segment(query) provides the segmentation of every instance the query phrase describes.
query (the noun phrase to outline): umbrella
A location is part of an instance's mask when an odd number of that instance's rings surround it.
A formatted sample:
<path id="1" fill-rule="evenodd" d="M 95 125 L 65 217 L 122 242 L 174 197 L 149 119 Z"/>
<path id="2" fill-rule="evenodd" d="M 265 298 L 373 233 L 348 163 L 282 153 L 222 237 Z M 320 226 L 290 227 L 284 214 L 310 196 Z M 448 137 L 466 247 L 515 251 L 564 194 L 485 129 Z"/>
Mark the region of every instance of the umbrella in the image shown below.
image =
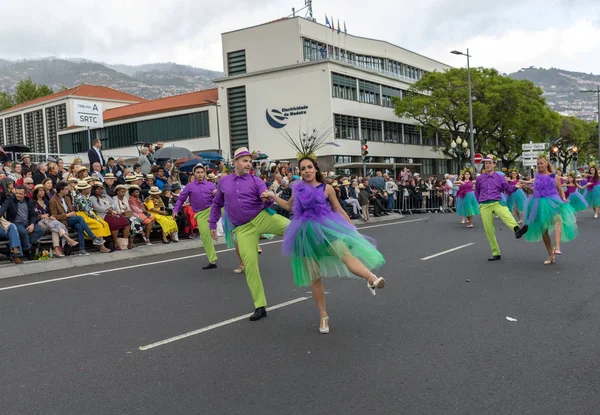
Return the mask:
<path id="1" fill-rule="evenodd" d="M 257 160 L 261 160 L 268 159 L 268 155 L 264 153 L 260 153 L 256 159 Z"/>
<path id="2" fill-rule="evenodd" d="M 181 147 L 177 147 L 173 146 L 174 147 L 165 147 L 157 151 L 153 155 L 155 159 L 168 159 L 189 158 L 195 158 L 195 156 L 192 152 L 185 148 Z"/>
<path id="3" fill-rule="evenodd" d="M 217 161 L 224 160 L 224 159 L 220 154 L 213 152 L 201 152 L 197 154 L 197 155 L 204 159 L 209 160 Z"/>
<path id="4" fill-rule="evenodd" d="M 178 167 L 179 172 L 192 172 L 193 168 L 198 164 L 200 163 L 205 166 L 212 168 L 210 169 L 215 169 L 215 166 L 211 163 L 203 159 L 199 158 L 194 158 L 185 162 Z"/>
<path id="5" fill-rule="evenodd" d="M 16 155 L 16 153 L 22 153 L 20 154 L 29 153 L 30 151 L 29 147 L 26 146 L 21 144 L 8 144 L 3 147 L 3 151 L 6 157 L 7 156 L 12 153 L 12 160 L 17 160 Z"/>

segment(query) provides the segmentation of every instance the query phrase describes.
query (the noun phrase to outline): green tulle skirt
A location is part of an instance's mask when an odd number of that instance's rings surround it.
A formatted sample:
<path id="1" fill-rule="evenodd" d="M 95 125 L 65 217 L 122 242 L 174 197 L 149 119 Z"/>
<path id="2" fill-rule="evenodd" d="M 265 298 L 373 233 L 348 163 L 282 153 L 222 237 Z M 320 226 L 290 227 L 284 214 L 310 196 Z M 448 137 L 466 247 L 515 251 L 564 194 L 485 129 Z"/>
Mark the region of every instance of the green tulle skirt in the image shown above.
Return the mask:
<path id="1" fill-rule="evenodd" d="M 536 242 L 542 240 L 542 236 L 546 233 L 554 233 L 555 223 L 560 222 L 561 226 L 561 242 L 567 242 L 573 240 L 578 236 L 578 227 L 576 221 L 576 212 L 572 205 L 564 202 L 559 197 L 530 197 L 527 201 L 525 208 L 525 221 L 529 228 L 524 237 L 528 242 Z"/>
<path id="2" fill-rule="evenodd" d="M 481 214 L 480 213 L 479 208 L 479 204 L 474 195 L 474 192 L 468 192 L 465 196 L 461 198 L 457 198 L 456 205 L 456 212 L 458 216 L 465 217 L 469 217 Z"/>

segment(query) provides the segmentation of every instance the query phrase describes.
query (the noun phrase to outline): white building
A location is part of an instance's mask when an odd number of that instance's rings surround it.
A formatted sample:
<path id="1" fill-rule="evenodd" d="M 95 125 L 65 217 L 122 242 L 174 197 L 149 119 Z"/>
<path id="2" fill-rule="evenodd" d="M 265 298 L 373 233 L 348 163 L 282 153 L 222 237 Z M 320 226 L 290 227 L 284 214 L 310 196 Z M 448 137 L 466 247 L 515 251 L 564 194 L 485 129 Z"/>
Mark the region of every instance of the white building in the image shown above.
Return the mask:
<path id="1" fill-rule="evenodd" d="M 449 170 L 449 161 L 433 149 L 443 137 L 428 136 L 414 120 L 398 118 L 393 112 L 391 97 L 402 97 L 410 86 L 427 72 L 446 70 L 449 66 L 384 41 L 370 39 L 334 32 L 328 27 L 300 17 L 278 20 L 260 25 L 222 34 L 224 78 L 216 80 L 221 108 L 221 134 L 226 154 L 243 145 L 267 153 L 270 159 L 293 159 L 296 155 L 281 135 L 284 130 L 293 135 L 311 128 L 330 128 L 332 137 L 340 147 L 328 146 L 318 152 L 319 161 L 324 170 L 334 168 L 357 173 L 362 167 L 361 138 L 368 139 L 369 169 L 392 169 L 409 166 L 425 174 L 444 173 Z"/>

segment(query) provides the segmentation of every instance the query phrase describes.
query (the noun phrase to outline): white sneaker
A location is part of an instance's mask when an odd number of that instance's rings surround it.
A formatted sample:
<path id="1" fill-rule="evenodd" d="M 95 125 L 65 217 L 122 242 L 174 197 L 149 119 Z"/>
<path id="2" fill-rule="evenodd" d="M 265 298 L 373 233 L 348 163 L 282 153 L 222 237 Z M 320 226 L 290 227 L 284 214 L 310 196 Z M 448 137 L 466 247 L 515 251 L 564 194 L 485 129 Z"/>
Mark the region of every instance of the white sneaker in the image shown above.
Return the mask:
<path id="1" fill-rule="evenodd" d="M 175 242 L 179 242 L 178 232 L 175 232 L 171 234 L 171 240 Z"/>

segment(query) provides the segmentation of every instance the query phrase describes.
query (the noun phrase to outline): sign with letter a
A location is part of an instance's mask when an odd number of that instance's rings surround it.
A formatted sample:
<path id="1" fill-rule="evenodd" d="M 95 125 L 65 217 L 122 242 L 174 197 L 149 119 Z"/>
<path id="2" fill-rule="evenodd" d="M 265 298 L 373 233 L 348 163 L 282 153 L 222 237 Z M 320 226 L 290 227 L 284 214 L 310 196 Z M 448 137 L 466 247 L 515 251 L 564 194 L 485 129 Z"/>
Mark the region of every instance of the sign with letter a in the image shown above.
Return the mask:
<path id="1" fill-rule="evenodd" d="M 72 103 L 73 125 L 94 128 L 103 128 L 103 115 L 102 104 L 98 102 L 79 100 L 73 100 Z"/>

